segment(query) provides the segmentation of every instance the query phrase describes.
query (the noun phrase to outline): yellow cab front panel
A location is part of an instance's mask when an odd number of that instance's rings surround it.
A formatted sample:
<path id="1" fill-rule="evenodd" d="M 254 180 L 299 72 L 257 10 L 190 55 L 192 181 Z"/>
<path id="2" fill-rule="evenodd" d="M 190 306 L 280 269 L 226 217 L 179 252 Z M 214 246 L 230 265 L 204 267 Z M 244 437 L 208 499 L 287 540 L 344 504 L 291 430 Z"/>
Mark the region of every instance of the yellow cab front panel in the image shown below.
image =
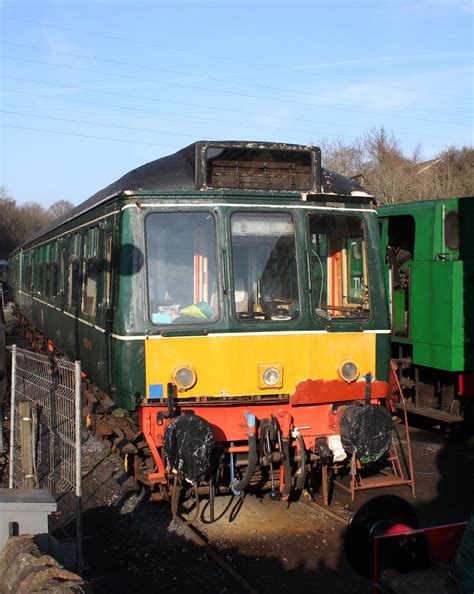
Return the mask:
<path id="1" fill-rule="evenodd" d="M 180 337 L 155 337 L 145 340 L 147 398 L 166 397 L 166 384 L 173 381 L 173 374 L 182 367 L 190 367 L 194 372 L 197 380 L 191 388 L 177 392 L 177 397 L 189 399 L 228 397 L 240 397 L 275 394 L 293 395 L 298 384 L 307 380 L 331 381 L 340 379 L 338 370 L 345 361 L 355 361 L 359 370 L 357 382 L 365 382 L 363 375 L 376 372 L 376 332 L 328 333 L 324 332 L 288 332 L 224 334 Z M 262 380 L 262 373 L 269 367 L 275 367 L 280 371 L 281 379 L 274 387 L 266 386 Z"/>

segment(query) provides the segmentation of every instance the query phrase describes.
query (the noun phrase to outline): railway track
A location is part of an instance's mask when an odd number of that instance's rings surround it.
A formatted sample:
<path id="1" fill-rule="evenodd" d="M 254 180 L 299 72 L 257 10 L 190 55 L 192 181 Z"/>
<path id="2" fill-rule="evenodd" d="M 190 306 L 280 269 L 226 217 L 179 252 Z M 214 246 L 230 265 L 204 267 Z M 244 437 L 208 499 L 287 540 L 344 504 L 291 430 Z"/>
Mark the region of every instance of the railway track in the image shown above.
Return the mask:
<path id="1" fill-rule="evenodd" d="M 235 584 L 241 592 L 248 594 L 259 594 L 260 590 L 247 580 L 247 578 L 233 566 L 231 562 L 220 552 L 218 547 L 210 545 L 208 538 L 196 526 L 188 524 L 180 518 L 175 516 L 174 521 L 182 531 L 185 537 L 196 545 L 202 548 L 203 552 L 223 570 Z M 331 522 L 336 522 L 344 528 L 352 516 L 352 512 L 338 508 L 337 512 L 315 501 L 309 499 L 309 494 L 307 497 L 303 496 L 295 505 L 299 506 L 304 509 L 303 514 L 310 510 L 324 514 Z"/>
<path id="2" fill-rule="evenodd" d="M 334 520 L 343 525 L 346 526 L 354 513 L 344 510 L 339 513 L 313 500 L 310 500 L 304 497 L 303 496 L 298 503 L 307 507 L 310 509 L 316 510 L 326 515 L 332 520 Z"/>
<path id="3" fill-rule="evenodd" d="M 195 544 L 203 549 L 204 552 L 224 571 L 228 574 L 230 578 L 234 581 L 241 591 L 250 594 L 257 594 L 260 592 L 255 588 L 239 573 L 235 569 L 215 548 L 211 547 L 207 541 L 195 527 L 187 524 L 178 517 L 174 516 L 175 523 L 180 527 L 184 535 Z"/>

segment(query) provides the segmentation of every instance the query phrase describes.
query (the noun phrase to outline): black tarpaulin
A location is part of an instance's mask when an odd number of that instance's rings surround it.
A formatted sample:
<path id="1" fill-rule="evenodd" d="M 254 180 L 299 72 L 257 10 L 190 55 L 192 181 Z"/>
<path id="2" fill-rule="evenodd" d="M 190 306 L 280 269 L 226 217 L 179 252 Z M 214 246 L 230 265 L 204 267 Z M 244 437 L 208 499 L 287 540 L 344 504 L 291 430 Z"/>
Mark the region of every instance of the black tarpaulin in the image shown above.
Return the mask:
<path id="1" fill-rule="evenodd" d="M 203 418 L 196 415 L 183 415 L 176 418 L 168 427 L 165 432 L 164 445 L 165 452 L 172 468 L 189 480 L 198 480 L 203 478 L 209 469 L 210 461 L 214 446 L 214 437 L 211 427 Z"/>
<path id="2" fill-rule="evenodd" d="M 384 406 L 371 404 L 363 406 L 349 406 L 344 409 L 341 415 L 340 426 L 341 441 L 344 448 L 348 453 L 355 453 L 361 462 L 368 463 L 377 460 L 386 452 L 390 445 L 392 438 L 392 421 L 390 413 Z"/>

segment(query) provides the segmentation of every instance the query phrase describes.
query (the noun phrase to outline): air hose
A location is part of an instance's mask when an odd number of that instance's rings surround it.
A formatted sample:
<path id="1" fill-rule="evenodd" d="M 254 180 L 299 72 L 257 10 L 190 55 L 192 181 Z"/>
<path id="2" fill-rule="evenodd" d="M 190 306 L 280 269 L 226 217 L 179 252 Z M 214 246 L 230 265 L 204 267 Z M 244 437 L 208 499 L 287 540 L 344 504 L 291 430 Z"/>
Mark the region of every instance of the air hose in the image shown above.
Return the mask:
<path id="1" fill-rule="evenodd" d="M 267 418 L 263 418 L 259 423 L 259 433 L 260 437 L 259 442 L 259 464 L 263 466 L 270 466 L 272 459 L 272 444 L 276 439 L 276 434 L 273 422 Z"/>
<path id="2" fill-rule="evenodd" d="M 179 504 L 180 497 L 182 489 L 183 475 L 176 475 L 175 482 L 173 488 L 171 500 L 171 512 L 173 517 L 178 516 Z M 179 516 L 182 521 L 187 524 L 192 524 L 198 519 L 200 511 L 200 504 L 197 481 L 193 481 L 192 484 L 194 493 L 195 507 L 194 511 L 192 515 L 185 518 Z"/>
<path id="3" fill-rule="evenodd" d="M 245 473 L 241 480 L 234 479 L 229 486 L 234 495 L 240 495 L 245 487 L 247 487 L 255 471 L 258 458 L 256 436 L 256 416 L 250 413 L 245 413 L 244 416 L 246 417 L 249 430 L 248 437 L 249 453 L 248 464 Z"/>
<path id="4" fill-rule="evenodd" d="M 286 499 L 289 495 L 292 487 L 291 478 L 291 467 L 289 451 L 289 437 L 284 436 L 282 440 L 282 449 L 284 456 L 283 463 L 283 485 L 281 491 L 282 499 Z"/>
<path id="5" fill-rule="evenodd" d="M 301 434 L 298 433 L 297 437 L 299 446 L 300 456 L 300 463 L 297 477 L 296 486 L 297 489 L 303 489 L 305 483 L 306 471 L 306 453 L 304 440 Z"/>
<path id="6" fill-rule="evenodd" d="M 291 415 L 287 412 L 281 409 L 277 414 L 281 430 L 282 439 L 281 440 L 281 461 L 283 469 L 283 483 L 280 487 L 280 491 L 283 499 L 288 499 L 292 486 L 292 479 L 290 455 L 290 450 L 289 445 L 290 441 L 291 421 L 292 423 Z"/>

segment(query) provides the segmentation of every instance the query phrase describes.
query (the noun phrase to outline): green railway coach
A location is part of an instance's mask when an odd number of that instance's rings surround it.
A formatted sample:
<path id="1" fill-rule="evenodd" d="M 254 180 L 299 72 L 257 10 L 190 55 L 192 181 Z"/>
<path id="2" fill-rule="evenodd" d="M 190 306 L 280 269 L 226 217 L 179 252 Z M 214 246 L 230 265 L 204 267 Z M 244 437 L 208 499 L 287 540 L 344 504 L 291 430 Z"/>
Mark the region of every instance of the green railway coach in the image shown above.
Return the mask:
<path id="1" fill-rule="evenodd" d="M 379 207 L 379 216 L 382 247 L 385 251 L 386 273 L 392 324 L 392 357 L 397 363 L 400 383 L 410 398 L 409 410 L 439 421 L 459 421 L 472 406 L 474 391 L 474 236 L 471 229 L 474 218 L 474 197 L 461 197 L 450 199 L 432 200 Z"/>
<path id="2" fill-rule="evenodd" d="M 236 494 L 251 482 L 262 485 L 262 477 L 278 483 L 281 495 L 287 497 L 293 484 L 302 489 L 311 467 L 334 460 L 347 464 L 357 455 L 362 462 L 377 459 L 389 448 L 392 421 L 385 402 L 389 395 L 390 333 L 377 219 L 373 198 L 357 183 L 321 167 L 319 148 L 295 145 L 245 142 L 198 142 L 176 153 L 137 168 L 89 199 L 65 217 L 27 239 L 11 256 L 11 283 L 16 307 L 35 339 L 73 359 L 80 359 L 88 380 L 86 409 L 98 433 L 116 436 L 124 453 L 135 457 L 131 465 L 138 479 L 156 489 L 166 489 L 173 468 L 193 482 L 205 479 L 211 491 L 221 479 Z M 213 444 L 220 449 L 218 468 L 210 467 Z M 198 459 L 202 473 L 192 474 Z M 364 433 L 356 429 L 366 417 Z M 198 450 L 187 451 L 193 442 Z"/>

